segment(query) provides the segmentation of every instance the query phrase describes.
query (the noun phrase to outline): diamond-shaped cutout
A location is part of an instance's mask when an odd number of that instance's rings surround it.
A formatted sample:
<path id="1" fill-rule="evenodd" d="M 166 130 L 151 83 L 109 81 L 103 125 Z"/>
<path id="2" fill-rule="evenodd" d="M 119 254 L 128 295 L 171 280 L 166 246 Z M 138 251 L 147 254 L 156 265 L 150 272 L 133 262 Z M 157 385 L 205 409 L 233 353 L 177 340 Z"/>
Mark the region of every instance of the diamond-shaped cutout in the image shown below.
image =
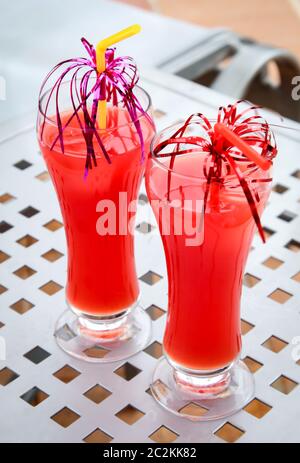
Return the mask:
<path id="1" fill-rule="evenodd" d="M 1 284 L 0 285 L 0 295 L 1 295 L 8 290 L 7 289 L 7 288 Z"/>
<path id="2" fill-rule="evenodd" d="M 32 349 L 28 352 L 24 354 L 25 359 L 26 358 L 35 364 L 39 364 L 40 363 L 50 356 L 51 354 L 39 346 L 36 346 L 36 347 Z"/>
<path id="3" fill-rule="evenodd" d="M 10 306 L 11 309 L 15 311 L 21 315 L 25 314 L 28 311 L 34 307 L 34 303 L 33 305 L 30 301 L 25 300 L 27 299 L 22 298 Z"/>
<path id="4" fill-rule="evenodd" d="M 101 403 L 104 400 L 111 395 L 111 392 L 98 384 L 97 384 L 91 388 L 83 394 L 86 397 L 92 401 L 97 404 Z"/>
<path id="5" fill-rule="evenodd" d="M 156 359 L 160 358 L 163 355 L 162 344 L 156 341 L 155 341 L 143 350 L 145 352 L 150 355 Z"/>
<path id="6" fill-rule="evenodd" d="M 292 296 L 293 295 L 287 292 L 279 288 L 278 288 L 270 294 L 267 296 L 274 301 L 279 302 L 277 303 L 283 304 L 287 302 Z"/>
<path id="7" fill-rule="evenodd" d="M 150 433 L 149 438 L 153 441 L 157 443 L 171 443 L 175 441 L 178 437 L 179 435 L 165 426 L 163 425 L 155 431 L 151 434 Z"/>
<path id="8" fill-rule="evenodd" d="M 23 159 L 24 160 L 21 160 L 14 164 L 14 166 L 20 170 L 24 170 L 28 168 L 32 165 L 31 163 Z"/>
<path id="9" fill-rule="evenodd" d="M 72 367 L 66 364 L 66 365 L 54 373 L 53 376 L 60 380 L 61 381 L 66 384 L 70 383 L 72 381 L 81 374 L 79 371 Z"/>
<path id="10" fill-rule="evenodd" d="M 152 392 L 150 387 L 146 389 L 145 392 L 152 397 L 153 397 Z"/>
<path id="11" fill-rule="evenodd" d="M 293 252 L 299 252 L 300 250 L 300 242 L 297 241 L 293 239 L 291 240 L 284 246 L 288 249 Z"/>
<path id="12" fill-rule="evenodd" d="M 37 242 L 38 240 L 34 237 L 28 234 L 25 235 L 16 241 L 19 244 L 25 247 L 26 248 L 31 246 Z"/>
<path id="13" fill-rule="evenodd" d="M 162 276 L 152 271 L 149 271 L 143 275 L 139 278 L 141 280 L 147 284 L 152 286 L 153 285 L 162 279 Z"/>
<path id="14" fill-rule="evenodd" d="M 235 426 L 228 422 L 226 422 L 222 427 L 217 430 L 214 434 L 218 437 L 225 441 L 225 442 L 232 443 L 236 442 L 238 439 L 242 437 L 245 432 L 241 429 Z"/>
<path id="15" fill-rule="evenodd" d="M 51 296 L 58 292 L 58 291 L 62 289 L 62 286 L 52 280 L 50 280 L 50 281 L 40 287 L 39 289 L 48 295 Z"/>
<path id="16" fill-rule="evenodd" d="M 279 353 L 282 350 L 289 344 L 275 336 L 270 336 L 262 345 L 262 346 L 275 353 Z"/>
<path id="17" fill-rule="evenodd" d="M 164 382 L 159 379 L 157 379 L 152 385 L 153 389 L 159 393 L 159 395 L 164 396 L 166 396 L 168 392 L 169 393 L 170 393 L 170 389 Z M 150 387 L 150 392 L 152 396 L 152 393 L 151 389 Z"/>
<path id="18" fill-rule="evenodd" d="M 164 111 L 159 109 L 155 109 L 153 112 L 154 117 L 158 119 L 161 118 L 166 115 L 166 111 L 165 113 Z"/>
<path id="19" fill-rule="evenodd" d="M 75 412 L 67 407 L 65 407 L 51 417 L 51 419 L 61 426 L 65 428 L 69 427 L 71 425 L 80 418 L 80 415 Z"/>
<path id="20" fill-rule="evenodd" d="M 281 260 L 272 256 L 268 258 L 263 262 L 263 265 L 273 270 L 275 270 L 285 263 Z"/>
<path id="21" fill-rule="evenodd" d="M 300 271 L 298 272 L 294 275 L 293 275 L 292 279 L 297 282 L 300 283 Z"/>
<path id="22" fill-rule="evenodd" d="M 141 371 L 141 370 L 130 363 L 128 361 L 113 372 L 127 381 L 129 381 L 139 374 Z"/>
<path id="23" fill-rule="evenodd" d="M 43 254 L 42 254 L 41 258 L 42 257 L 50 262 L 54 262 L 61 258 L 63 255 L 64 254 L 60 252 L 52 248 L 53 249 L 51 249 Z"/>
<path id="24" fill-rule="evenodd" d="M 23 209 L 24 210 L 19 211 L 20 214 L 27 218 L 30 218 L 39 213 L 39 210 L 31 206 L 29 206 Z"/>
<path id="25" fill-rule="evenodd" d="M 97 428 L 90 434 L 86 436 L 83 440 L 84 442 L 89 443 L 110 443 L 113 439 L 113 437 L 106 433 L 102 430 L 98 428 Z"/>
<path id="26" fill-rule="evenodd" d="M 200 417 L 205 415 L 208 411 L 208 409 L 193 402 L 191 402 L 186 405 L 178 410 L 180 414 L 191 417 L 191 418 L 196 417 Z"/>
<path id="27" fill-rule="evenodd" d="M 2 263 L 9 259 L 11 256 L 4 252 L 0 250 L 0 263 Z"/>
<path id="28" fill-rule="evenodd" d="M 15 200 L 15 197 L 9 193 L 5 193 L 1 195 L 0 196 L 0 203 L 3 204 L 4 204 L 13 200 L 14 198 Z"/>
<path id="29" fill-rule="evenodd" d="M 135 407 L 130 404 L 129 404 L 117 413 L 114 415 L 117 417 L 121 420 L 129 425 L 132 425 L 142 418 L 145 414 Z"/>
<path id="30" fill-rule="evenodd" d="M 36 271 L 30 267 L 26 265 L 23 266 L 13 272 L 15 275 L 22 279 L 26 279 L 30 277 L 36 273 Z"/>
<path id="31" fill-rule="evenodd" d="M 241 331 L 242 335 L 245 335 L 252 330 L 255 326 L 249 322 L 245 320 L 242 319 L 241 322 Z"/>
<path id="32" fill-rule="evenodd" d="M 271 236 L 275 234 L 275 231 L 267 227 L 263 227 L 263 229 L 266 240 L 270 238 Z"/>
<path id="33" fill-rule="evenodd" d="M 286 210 L 285 210 L 277 217 L 280 219 L 286 222 L 291 222 L 294 218 L 298 217 L 296 216 L 298 215 L 290 211 Z"/>
<path id="34" fill-rule="evenodd" d="M 146 311 L 153 321 L 157 320 L 158 319 L 165 314 L 165 311 L 159 307 L 153 304 L 147 308 Z"/>
<path id="35" fill-rule="evenodd" d="M 272 408 L 272 407 L 263 402 L 256 398 L 244 407 L 244 409 L 246 412 L 259 419 L 263 418 Z"/>
<path id="36" fill-rule="evenodd" d="M 276 379 L 271 385 L 271 387 L 286 395 L 290 394 L 298 385 L 298 383 L 287 377 L 283 375 L 282 375 Z"/>
<path id="37" fill-rule="evenodd" d="M 300 170 L 299 169 L 295 171 L 291 174 L 291 175 L 296 178 L 299 179 L 300 179 Z"/>
<path id="38" fill-rule="evenodd" d="M 28 391 L 21 396 L 20 397 L 29 404 L 34 407 L 35 407 L 41 403 L 49 397 L 49 395 L 37 387 L 34 387 Z"/>
<path id="39" fill-rule="evenodd" d="M 48 229 L 50 231 L 54 232 L 58 230 L 63 227 L 63 224 L 57 220 L 55 219 L 53 219 L 51 220 L 45 224 L 44 223 L 44 227 Z"/>
<path id="40" fill-rule="evenodd" d="M 6 325 L 4 323 L 0 321 L 0 329 Z"/>
<path id="41" fill-rule="evenodd" d="M 105 348 L 101 346 L 96 345 L 86 349 L 83 351 L 87 357 L 94 358 L 102 358 L 106 356 L 110 351 L 110 350 Z"/>
<path id="42" fill-rule="evenodd" d="M 6 367 L 0 370 L 0 384 L 1 386 L 5 386 L 17 379 L 19 376 L 17 373 L 7 367 Z"/>
<path id="43" fill-rule="evenodd" d="M 146 222 L 143 222 L 136 226 L 136 229 L 140 232 L 144 234 L 150 233 L 154 228 L 152 225 Z"/>
<path id="44" fill-rule="evenodd" d="M 278 183 L 271 189 L 275 192 L 281 194 L 285 193 L 289 188 L 281 184 Z"/>
<path id="45" fill-rule="evenodd" d="M 60 327 L 55 331 L 54 336 L 65 341 L 69 341 L 77 336 L 76 334 L 68 324 L 64 324 L 64 325 Z"/>
<path id="46" fill-rule="evenodd" d="M 248 356 L 244 358 L 243 361 L 251 372 L 253 374 L 263 367 L 263 364 L 260 362 Z"/>
<path id="47" fill-rule="evenodd" d="M 247 273 L 244 275 L 243 284 L 246 286 L 250 288 L 251 288 L 258 284 L 261 280 L 257 277 L 248 273 Z"/>
<path id="48" fill-rule="evenodd" d="M 5 221 L 1 221 L 0 224 L 0 233 L 2 234 L 8 231 L 13 228 L 13 227 L 14 226 L 9 223 Z"/>
<path id="49" fill-rule="evenodd" d="M 50 176 L 48 172 L 49 171 L 44 171 L 34 177 L 43 182 L 49 181 L 50 180 Z"/>

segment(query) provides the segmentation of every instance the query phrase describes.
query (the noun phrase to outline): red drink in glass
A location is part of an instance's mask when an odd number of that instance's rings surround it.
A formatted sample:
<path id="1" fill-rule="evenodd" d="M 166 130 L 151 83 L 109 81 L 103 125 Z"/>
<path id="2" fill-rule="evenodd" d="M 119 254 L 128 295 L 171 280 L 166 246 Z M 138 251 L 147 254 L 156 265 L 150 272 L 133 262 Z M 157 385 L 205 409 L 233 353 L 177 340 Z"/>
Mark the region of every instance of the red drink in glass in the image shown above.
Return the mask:
<path id="1" fill-rule="evenodd" d="M 68 275 L 66 291 L 67 301 L 76 309 L 90 315 L 112 315 L 127 309 L 139 298 L 139 288 L 136 274 L 132 233 L 120 234 L 120 220 L 126 219 L 127 210 L 123 211 L 119 203 L 119 192 L 127 192 L 127 203 L 136 199 L 145 167 L 141 159 L 141 152 L 136 131 L 132 130 L 128 112 L 111 107 L 108 111 L 108 127 L 102 138 L 112 162 L 110 165 L 102 155 L 98 153 L 97 167 L 89 173 L 87 179 L 83 179 L 85 160 L 85 142 L 78 126 L 78 122 L 74 119 L 64 138 L 65 152 L 64 156 L 58 146 L 53 150 L 49 149 L 57 134 L 56 127 L 46 122 L 41 149 L 57 193 L 64 221 L 68 247 Z M 102 199 L 112 201 L 116 209 L 115 225 L 116 233 L 102 236 L 97 233 L 97 221 L 100 216 L 97 203 Z M 153 128 L 145 117 L 141 122 L 147 150 L 153 134 Z M 128 211 L 127 222 L 133 218 L 135 213 Z M 69 114 L 65 114 L 65 119 L 69 119 Z"/>
<path id="2" fill-rule="evenodd" d="M 72 355 L 90 361 L 112 361 L 131 355 L 142 348 L 149 338 L 150 323 L 146 314 L 139 306 L 139 286 L 135 267 L 133 227 L 135 215 L 134 207 L 127 207 L 136 200 L 144 172 L 146 159 L 142 158 L 141 146 L 139 134 L 129 114 L 123 107 L 107 105 L 107 128 L 98 132 L 112 163 L 107 162 L 98 144 L 94 143 L 97 166 L 90 170 L 85 179 L 86 142 L 78 120 L 75 116 L 64 131 L 64 153 L 58 140 L 52 148 L 58 133 L 55 117 L 47 117 L 43 126 L 43 132 L 41 137 L 41 122 L 38 126 L 39 143 L 58 197 L 65 227 L 68 255 L 68 269 L 66 291 L 66 300 L 69 308 L 59 321 L 56 330 L 56 338 L 61 347 Z M 154 134 L 153 122 L 147 112 L 150 108 L 150 99 L 142 89 L 136 88 L 136 92 L 146 112 L 138 120 L 143 137 L 145 154 L 149 152 L 149 146 Z M 66 109 L 61 115 L 62 125 L 71 118 L 72 111 Z M 66 330 L 74 337 L 71 341 L 67 339 Z M 97 340 L 99 352 L 92 349 Z M 108 353 L 104 359 L 102 354 L 106 348 Z M 39 120 L 43 121 L 41 108 Z M 80 113 L 81 123 L 83 117 Z"/>
<path id="3" fill-rule="evenodd" d="M 154 138 L 152 145 L 152 156 L 148 163 L 146 171 L 146 188 L 160 231 L 166 258 L 168 277 L 168 313 L 163 342 L 165 357 L 159 363 L 155 371 L 151 387 L 154 397 L 167 409 L 178 415 L 197 420 L 215 419 L 232 413 L 243 406 L 253 395 L 253 378 L 245 365 L 239 359 L 241 348 L 240 303 L 244 269 L 256 226 L 248 199 L 236 173 L 229 164 L 221 166 L 220 176 L 213 177 L 208 191 L 206 174 L 211 161 L 211 154 L 197 148 L 190 150 L 189 133 L 186 140 L 178 134 L 181 154 L 171 156 L 176 133 L 180 133 L 180 125 L 167 128 Z M 270 192 L 270 170 L 265 171 L 237 156 L 236 165 L 250 187 L 258 214 L 262 212 Z M 154 152 L 157 146 L 161 147 L 158 158 Z M 171 148 L 165 143 L 169 139 Z"/>
<path id="4" fill-rule="evenodd" d="M 162 234 L 163 245 L 165 249 L 169 283 L 169 314 L 163 341 L 165 353 L 176 365 L 194 370 L 215 370 L 224 368 L 237 358 L 241 348 L 240 317 L 240 301 L 243 275 L 246 261 L 255 228 L 255 224 L 246 198 L 241 188 L 232 189 L 232 183 L 237 181 L 234 176 L 218 191 L 218 203 L 214 204 L 210 195 L 204 218 L 203 227 L 200 245 L 189 245 L 188 240 L 192 238 L 185 232 L 193 229 L 193 224 L 201 223 L 201 213 L 192 210 L 198 200 L 204 199 L 205 182 L 200 180 L 201 185 L 197 185 L 194 176 L 196 172 L 201 172 L 200 163 L 204 159 L 188 155 L 175 160 L 175 172 L 172 177 L 170 201 L 179 201 L 170 215 L 170 234 Z M 163 168 L 154 166 L 148 170 L 147 189 L 150 199 L 161 200 L 166 192 L 166 172 Z M 185 223 L 182 234 L 176 234 L 174 221 L 178 218 L 178 211 Z M 154 209 L 162 233 L 163 230 L 163 215 L 167 213 L 166 207 L 162 207 L 162 213 L 158 215 L 158 209 Z M 188 210 L 183 200 L 191 200 L 191 205 Z M 267 191 L 260 206 L 261 209 L 268 196 Z M 179 176 L 175 173 L 183 172 L 186 177 Z"/>

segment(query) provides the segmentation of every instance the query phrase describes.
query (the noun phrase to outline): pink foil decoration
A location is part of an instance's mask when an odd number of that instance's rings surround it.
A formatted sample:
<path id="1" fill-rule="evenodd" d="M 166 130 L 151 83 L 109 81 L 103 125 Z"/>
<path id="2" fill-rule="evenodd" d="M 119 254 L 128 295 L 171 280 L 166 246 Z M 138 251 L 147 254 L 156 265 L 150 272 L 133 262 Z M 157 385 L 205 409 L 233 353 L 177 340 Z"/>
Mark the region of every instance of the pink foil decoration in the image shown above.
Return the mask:
<path id="1" fill-rule="evenodd" d="M 64 153 L 64 131 L 75 117 L 76 118 L 85 141 L 86 147 L 85 177 L 87 176 L 88 170 L 97 165 L 97 161 L 94 147 L 95 143 L 99 146 L 108 163 L 112 163 L 110 157 L 100 136 L 96 121 L 98 101 L 105 99 L 113 105 L 122 107 L 128 111 L 131 120 L 137 131 L 141 147 L 141 161 L 145 160 L 145 150 L 143 136 L 139 119 L 143 114 L 151 121 L 151 117 L 146 113 L 133 91 L 139 79 L 136 65 L 131 57 L 114 57 L 115 49 L 110 48 L 106 52 L 106 70 L 98 75 L 96 64 L 96 53 L 94 47 L 83 37 L 81 40 L 89 56 L 88 58 L 77 58 L 65 60 L 57 64 L 48 74 L 43 82 L 40 91 L 39 102 L 48 82 L 59 73 L 46 98 L 44 111 L 40 106 L 40 111 L 43 115 L 43 120 L 41 128 L 41 138 L 42 138 L 51 100 L 54 99 L 56 108 L 55 115 L 55 120 L 58 130 L 57 136 L 51 146 L 52 150 L 58 142 L 62 153 Z M 59 100 L 61 85 L 68 80 L 70 89 L 70 107 L 73 111 L 67 121 L 63 124 L 61 118 Z M 92 103 L 88 104 L 91 99 Z"/>

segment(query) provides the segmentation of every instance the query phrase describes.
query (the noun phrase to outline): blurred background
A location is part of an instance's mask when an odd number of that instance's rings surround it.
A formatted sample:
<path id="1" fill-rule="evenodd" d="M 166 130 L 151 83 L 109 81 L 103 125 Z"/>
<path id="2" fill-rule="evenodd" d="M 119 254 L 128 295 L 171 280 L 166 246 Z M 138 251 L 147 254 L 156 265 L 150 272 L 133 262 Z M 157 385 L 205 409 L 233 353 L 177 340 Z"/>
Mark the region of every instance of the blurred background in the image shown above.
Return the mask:
<path id="1" fill-rule="evenodd" d="M 156 68 L 208 87 L 214 91 L 228 95 L 233 99 L 246 98 L 300 122 L 300 92 L 295 92 L 300 81 L 300 0 L 253 0 L 249 2 L 237 0 L 90 0 L 86 3 L 81 0 L 25 0 L 19 3 L 0 0 L 1 13 L 0 20 L 0 122 L 9 122 L 13 117 L 36 111 L 39 86 L 46 73 L 60 60 L 83 55 L 84 51 L 80 41 L 82 35 L 95 44 L 102 38 L 135 22 L 141 23 L 142 31 L 139 37 L 118 45 L 118 52 L 132 55 L 138 63 L 142 75 L 149 68 Z"/>
<path id="2" fill-rule="evenodd" d="M 202 26 L 211 27 L 227 27 L 239 34 L 250 37 L 253 39 L 271 44 L 275 46 L 287 48 L 296 55 L 300 60 L 300 0 L 253 0 L 249 2 L 241 0 L 121 0 L 125 3 L 158 12 L 167 16 L 191 22 Z"/>

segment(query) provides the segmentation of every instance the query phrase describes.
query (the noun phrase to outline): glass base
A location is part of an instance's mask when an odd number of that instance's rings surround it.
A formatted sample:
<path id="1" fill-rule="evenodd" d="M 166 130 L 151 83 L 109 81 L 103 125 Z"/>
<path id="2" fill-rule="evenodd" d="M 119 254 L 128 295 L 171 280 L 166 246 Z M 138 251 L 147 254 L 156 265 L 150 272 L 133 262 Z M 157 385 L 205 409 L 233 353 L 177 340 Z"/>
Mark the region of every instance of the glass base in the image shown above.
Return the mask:
<path id="1" fill-rule="evenodd" d="M 57 321 L 54 335 L 58 344 L 61 349 L 70 355 L 78 359 L 94 363 L 106 363 L 119 361 L 130 357 L 144 349 L 151 339 L 151 319 L 138 303 L 137 305 L 132 308 L 116 315 L 104 317 L 87 316 L 71 309 L 66 310 Z"/>
<path id="2" fill-rule="evenodd" d="M 254 377 L 243 362 L 238 360 L 226 368 L 206 375 L 193 372 L 193 375 L 187 371 L 180 370 L 172 366 L 166 358 L 162 358 L 159 362 L 155 370 L 151 387 L 152 395 L 163 408 L 176 415 L 182 417 L 195 421 L 207 421 L 220 419 L 231 415 L 242 409 L 254 396 Z"/>

